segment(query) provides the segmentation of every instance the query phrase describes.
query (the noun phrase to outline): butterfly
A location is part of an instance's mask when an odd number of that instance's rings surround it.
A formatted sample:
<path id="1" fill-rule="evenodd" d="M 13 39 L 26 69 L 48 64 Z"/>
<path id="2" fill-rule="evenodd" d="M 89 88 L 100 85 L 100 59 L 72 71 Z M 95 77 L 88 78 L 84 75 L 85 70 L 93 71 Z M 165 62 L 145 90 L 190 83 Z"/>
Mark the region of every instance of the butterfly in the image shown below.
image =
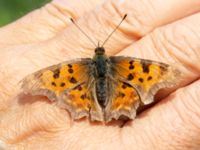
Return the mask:
<path id="1" fill-rule="evenodd" d="M 22 82 L 22 88 L 25 93 L 29 93 L 33 95 L 43 95 L 48 97 L 51 101 L 56 102 L 65 109 L 68 110 L 71 116 L 74 120 L 86 117 L 90 118 L 91 121 L 103 121 L 108 122 L 114 119 L 119 120 L 122 116 L 130 119 L 134 119 L 136 115 L 136 112 L 139 106 L 149 104 L 153 102 L 153 98 L 157 91 L 163 88 L 174 86 L 180 74 L 179 70 L 167 64 L 150 60 L 136 58 L 132 57 L 116 56 L 112 56 L 108 57 L 105 53 L 104 47 L 98 45 L 95 49 L 95 54 L 93 58 L 82 58 L 64 62 L 45 68 L 25 77 Z"/>

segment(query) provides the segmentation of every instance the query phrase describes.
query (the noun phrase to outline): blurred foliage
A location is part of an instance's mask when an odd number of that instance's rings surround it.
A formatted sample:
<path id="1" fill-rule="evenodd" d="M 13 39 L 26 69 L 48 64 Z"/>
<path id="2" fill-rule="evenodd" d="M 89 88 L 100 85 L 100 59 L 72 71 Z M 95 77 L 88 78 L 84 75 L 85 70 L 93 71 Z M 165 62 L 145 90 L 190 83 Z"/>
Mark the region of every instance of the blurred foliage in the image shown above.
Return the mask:
<path id="1" fill-rule="evenodd" d="M 31 11 L 44 5 L 51 0 L 0 0 L 0 26 L 2 26 L 9 23 L 26 14 Z"/>

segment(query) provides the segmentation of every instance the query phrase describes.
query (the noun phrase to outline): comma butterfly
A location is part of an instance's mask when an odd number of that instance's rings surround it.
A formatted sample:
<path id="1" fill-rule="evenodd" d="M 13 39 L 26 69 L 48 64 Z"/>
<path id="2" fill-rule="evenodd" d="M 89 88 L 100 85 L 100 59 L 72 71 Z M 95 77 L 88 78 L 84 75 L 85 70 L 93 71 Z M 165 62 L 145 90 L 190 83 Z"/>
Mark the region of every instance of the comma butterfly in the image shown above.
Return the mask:
<path id="1" fill-rule="evenodd" d="M 33 95 L 42 95 L 47 96 L 50 100 L 55 101 L 61 104 L 69 111 L 73 119 L 79 119 L 83 117 L 88 117 L 92 120 L 109 122 L 113 119 L 120 119 L 121 115 L 133 120 L 136 115 L 136 110 L 141 104 L 146 105 L 152 103 L 154 96 L 159 89 L 174 86 L 180 74 L 178 70 L 170 65 L 150 60 L 136 58 L 132 57 L 114 56 L 108 57 L 106 56 L 104 47 L 98 45 L 95 49 L 95 54 L 93 58 L 84 58 L 65 62 L 45 68 L 25 77 L 22 82 L 22 88 L 25 93 L 29 93 Z M 105 43 L 126 17 L 126 14 L 120 23 L 104 42 Z M 71 18 L 71 21 L 93 42 L 74 22 Z"/>

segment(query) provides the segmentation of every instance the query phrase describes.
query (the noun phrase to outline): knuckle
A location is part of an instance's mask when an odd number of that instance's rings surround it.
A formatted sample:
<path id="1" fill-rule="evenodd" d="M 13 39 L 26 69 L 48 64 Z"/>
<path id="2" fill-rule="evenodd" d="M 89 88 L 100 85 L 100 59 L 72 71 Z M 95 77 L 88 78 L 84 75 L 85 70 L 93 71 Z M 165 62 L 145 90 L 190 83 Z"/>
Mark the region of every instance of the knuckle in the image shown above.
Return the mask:
<path id="1" fill-rule="evenodd" d="M 199 52 L 200 44 L 200 36 L 190 27 L 183 24 L 173 24 L 175 25 L 171 25 L 155 29 L 151 34 L 151 39 L 153 42 L 154 48 L 162 53 L 163 53 L 163 57 L 165 57 L 170 56 L 167 58 L 172 58 L 177 61 L 181 64 L 183 64 L 186 69 L 197 73 L 198 72 L 200 71 L 200 67 L 196 65 L 194 65 L 194 62 L 198 62 L 200 58 L 200 50 Z"/>

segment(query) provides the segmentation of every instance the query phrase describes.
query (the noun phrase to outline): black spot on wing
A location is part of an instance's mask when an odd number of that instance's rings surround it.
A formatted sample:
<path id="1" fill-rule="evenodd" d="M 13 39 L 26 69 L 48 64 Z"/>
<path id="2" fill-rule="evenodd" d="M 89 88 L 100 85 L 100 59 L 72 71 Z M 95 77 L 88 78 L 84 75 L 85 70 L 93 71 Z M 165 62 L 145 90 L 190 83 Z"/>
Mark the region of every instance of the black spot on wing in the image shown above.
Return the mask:
<path id="1" fill-rule="evenodd" d="M 121 92 L 119 92 L 119 97 L 123 97 L 121 98 L 125 97 L 125 94 Z"/>
<path id="2" fill-rule="evenodd" d="M 146 79 L 149 81 L 152 80 L 152 76 L 150 76 Z"/>
<path id="3" fill-rule="evenodd" d="M 68 72 L 72 74 L 74 72 L 72 68 L 68 69 Z"/>
<path id="4" fill-rule="evenodd" d="M 134 69 L 134 65 L 132 64 L 130 64 L 129 68 L 130 70 Z"/>
<path id="5" fill-rule="evenodd" d="M 128 64 L 133 65 L 134 61 L 132 60 L 128 62 L 130 63 Z"/>
<path id="6" fill-rule="evenodd" d="M 134 76 L 130 73 L 127 77 L 127 78 L 129 81 L 134 79 Z"/>
<path id="7" fill-rule="evenodd" d="M 64 87 L 65 85 L 65 83 L 63 81 L 60 85 L 60 87 Z"/>
<path id="8" fill-rule="evenodd" d="M 137 79 L 142 83 L 143 83 L 144 79 L 142 78 Z"/>
<path id="9" fill-rule="evenodd" d="M 70 64 L 67 65 L 69 66 L 67 67 L 72 68 L 72 65 Z"/>
<path id="10" fill-rule="evenodd" d="M 122 86 L 123 89 L 126 89 L 127 87 L 126 83 L 125 85 L 124 83 Z"/>
<path id="11" fill-rule="evenodd" d="M 57 78 L 59 78 L 60 74 L 60 69 L 56 69 L 53 73 L 53 77 L 56 79 Z"/>
<path id="12" fill-rule="evenodd" d="M 150 69 L 149 71 L 149 65 L 150 67 L 151 63 L 150 61 L 146 62 L 144 59 L 142 62 L 141 60 L 142 68 L 144 73 L 149 73 Z"/>
<path id="13" fill-rule="evenodd" d="M 79 85 L 78 90 L 81 91 L 82 89 L 81 85 L 80 87 Z"/>
<path id="14" fill-rule="evenodd" d="M 73 77 L 71 77 L 70 82 L 71 83 L 75 84 L 76 82 L 77 84 L 77 80 Z"/>
<path id="15" fill-rule="evenodd" d="M 53 86 L 56 86 L 56 83 L 55 82 L 51 82 L 52 87 Z"/>
<path id="16" fill-rule="evenodd" d="M 131 85 L 124 82 L 123 83 L 121 87 L 124 89 L 132 87 Z"/>
<path id="17" fill-rule="evenodd" d="M 84 94 L 79 97 L 83 100 L 87 97 L 86 94 Z"/>
<path id="18" fill-rule="evenodd" d="M 82 91 L 83 89 L 81 85 L 79 85 L 75 87 L 74 90 L 77 90 Z"/>

